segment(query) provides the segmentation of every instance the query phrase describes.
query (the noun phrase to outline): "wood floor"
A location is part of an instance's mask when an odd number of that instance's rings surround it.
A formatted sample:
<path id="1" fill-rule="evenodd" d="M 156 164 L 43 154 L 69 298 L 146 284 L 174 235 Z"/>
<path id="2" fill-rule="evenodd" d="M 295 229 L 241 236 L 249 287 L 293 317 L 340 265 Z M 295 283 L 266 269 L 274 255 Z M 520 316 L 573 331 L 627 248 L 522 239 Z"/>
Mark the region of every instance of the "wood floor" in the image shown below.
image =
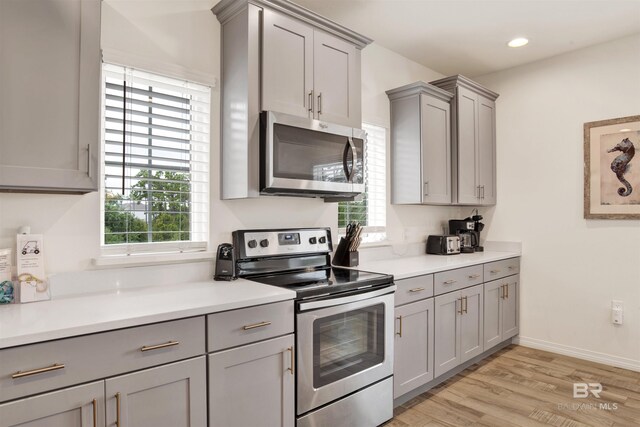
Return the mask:
<path id="1" fill-rule="evenodd" d="M 384 427 L 429 426 L 549 426 L 566 427 L 589 426 L 606 426 L 625 427 L 640 426 L 640 373 L 524 347 L 512 345 L 471 367 L 433 389 L 405 403 L 394 411 L 394 419 L 388 422 Z M 591 395 L 587 398 L 573 398 L 573 382 L 601 383 L 603 389 L 599 399 Z"/>

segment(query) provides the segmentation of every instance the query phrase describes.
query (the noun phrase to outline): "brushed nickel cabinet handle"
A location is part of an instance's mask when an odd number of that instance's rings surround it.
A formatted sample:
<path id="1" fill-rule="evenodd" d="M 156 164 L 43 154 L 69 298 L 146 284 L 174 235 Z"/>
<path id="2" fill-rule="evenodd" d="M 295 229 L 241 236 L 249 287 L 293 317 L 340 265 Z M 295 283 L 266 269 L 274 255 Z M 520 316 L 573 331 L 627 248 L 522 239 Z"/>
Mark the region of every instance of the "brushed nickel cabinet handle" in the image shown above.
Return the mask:
<path id="1" fill-rule="evenodd" d="M 500 269 L 496 269 L 494 270 L 489 271 L 493 274 L 496 274 L 502 271 Z"/>
<path id="2" fill-rule="evenodd" d="M 116 400 L 116 421 L 115 423 L 116 427 L 120 427 L 120 423 L 121 403 L 121 395 L 119 391 L 115 396 Z"/>
<path id="3" fill-rule="evenodd" d="M 93 417 L 93 426 L 96 427 L 97 427 L 97 399 L 94 398 L 92 401 Z"/>
<path id="4" fill-rule="evenodd" d="M 506 297 L 508 300 L 509 296 L 509 286 L 507 283 L 505 286 L 506 293 Z"/>
<path id="5" fill-rule="evenodd" d="M 479 184 L 477 187 L 477 198 L 480 199 L 481 199 L 481 188 L 480 190 L 481 186 Z"/>
<path id="6" fill-rule="evenodd" d="M 483 184 L 481 187 L 481 199 L 484 200 L 485 196 L 485 187 Z"/>
<path id="7" fill-rule="evenodd" d="M 461 315 L 463 314 L 463 304 L 462 299 L 463 299 L 462 297 L 456 300 L 456 305 L 458 300 L 459 302 L 460 300 L 460 310 L 456 312 Z"/>
<path id="8" fill-rule="evenodd" d="M 244 331 L 245 330 L 249 330 L 266 326 L 271 325 L 272 322 L 268 321 L 265 321 L 261 322 L 243 326 Z"/>
<path id="9" fill-rule="evenodd" d="M 146 346 L 140 347 L 140 351 L 144 352 L 154 350 L 170 347 L 180 345 L 179 341 L 169 341 L 169 342 L 161 344 Z"/>
<path id="10" fill-rule="evenodd" d="M 290 368 L 287 368 L 287 370 L 291 372 L 291 375 L 295 375 L 295 351 L 293 346 L 287 349 L 290 353 Z"/>
<path id="11" fill-rule="evenodd" d="M 88 160 L 87 169 L 87 173 L 88 177 L 91 177 L 92 176 L 91 163 L 91 144 L 87 144 L 87 162 Z"/>
<path id="12" fill-rule="evenodd" d="M 468 298 L 466 295 L 464 298 L 464 313 L 468 313 Z"/>
<path id="13" fill-rule="evenodd" d="M 423 291 L 426 289 L 422 287 L 418 287 L 420 288 L 414 288 L 409 290 L 409 292 L 418 292 Z"/>
<path id="14" fill-rule="evenodd" d="M 503 299 L 504 299 L 504 285 L 501 285 L 500 288 L 500 298 Z"/>
<path id="15" fill-rule="evenodd" d="M 424 186 L 424 194 L 425 196 L 429 196 L 429 181 L 425 181 Z"/>
<path id="16" fill-rule="evenodd" d="M 21 378 L 34 375 L 50 372 L 60 370 L 65 368 L 65 364 L 57 364 L 57 363 L 53 365 L 48 367 L 40 368 L 28 371 L 23 372 L 19 371 L 11 375 L 14 380 L 15 379 Z"/>
<path id="17" fill-rule="evenodd" d="M 478 274 L 472 274 L 474 275 L 469 275 L 468 278 L 471 279 L 475 279 L 481 276 Z"/>
<path id="18" fill-rule="evenodd" d="M 516 268 L 516 267 L 511 265 L 507 267 L 509 268 L 507 269 L 512 270 Z"/>
<path id="19" fill-rule="evenodd" d="M 311 90 L 308 95 L 308 111 L 311 112 L 313 111 L 313 90 Z"/>
<path id="20" fill-rule="evenodd" d="M 318 115 L 322 113 L 322 94 L 321 91 L 318 95 L 318 109 L 317 111 Z"/>
<path id="21" fill-rule="evenodd" d="M 402 316 L 398 316 L 397 318 L 399 321 L 399 329 L 397 333 L 396 331 L 396 335 L 398 335 L 401 339 L 402 335 Z"/>
<path id="22" fill-rule="evenodd" d="M 448 281 L 444 281 L 443 284 L 452 284 L 458 282 L 455 280 L 446 280 Z"/>

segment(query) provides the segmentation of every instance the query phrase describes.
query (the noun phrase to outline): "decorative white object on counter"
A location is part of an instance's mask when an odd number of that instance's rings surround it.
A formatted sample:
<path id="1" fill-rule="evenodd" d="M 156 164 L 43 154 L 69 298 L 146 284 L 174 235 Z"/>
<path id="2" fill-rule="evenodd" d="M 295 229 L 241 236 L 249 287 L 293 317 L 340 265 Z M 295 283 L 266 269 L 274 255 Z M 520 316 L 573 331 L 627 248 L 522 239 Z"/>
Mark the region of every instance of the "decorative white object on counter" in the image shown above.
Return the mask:
<path id="1" fill-rule="evenodd" d="M 17 234 L 17 275 L 20 291 L 20 303 L 50 300 L 50 295 L 48 283 L 45 276 L 44 257 L 43 236 L 38 234 Z"/>
<path id="2" fill-rule="evenodd" d="M 9 304 L 14 302 L 14 290 L 11 273 L 11 249 L 0 249 L 0 304 Z"/>

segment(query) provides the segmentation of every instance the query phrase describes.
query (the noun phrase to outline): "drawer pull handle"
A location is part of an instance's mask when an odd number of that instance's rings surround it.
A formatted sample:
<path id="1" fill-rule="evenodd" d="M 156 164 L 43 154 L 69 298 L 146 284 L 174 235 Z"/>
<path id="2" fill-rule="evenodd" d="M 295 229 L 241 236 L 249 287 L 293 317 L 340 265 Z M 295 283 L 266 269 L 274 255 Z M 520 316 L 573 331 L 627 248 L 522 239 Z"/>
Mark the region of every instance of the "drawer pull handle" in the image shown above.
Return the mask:
<path id="1" fill-rule="evenodd" d="M 116 400 L 116 421 L 115 423 L 116 427 L 120 427 L 120 423 L 121 405 L 121 395 L 119 391 L 115 396 Z"/>
<path id="2" fill-rule="evenodd" d="M 455 280 L 448 280 L 443 282 L 445 284 L 452 284 L 458 282 Z"/>
<path id="3" fill-rule="evenodd" d="M 419 292 L 425 290 L 425 288 L 421 287 L 417 288 L 414 288 L 409 290 L 409 292 Z"/>
<path id="4" fill-rule="evenodd" d="M 501 270 L 499 269 L 495 269 L 497 270 L 493 270 L 489 271 L 493 274 L 496 274 L 500 272 Z"/>
<path id="5" fill-rule="evenodd" d="M 97 399 L 93 399 L 92 401 L 93 417 L 93 426 L 96 427 L 97 427 Z"/>
<path id="6" fill-rule="evenodd" d="M 480 275 L 478 274 L 472 274 L 474 275 L 469 275 L 468 278 L 471 279 L 475 279 L 480 277 Z"/>
<path id="7" fill-rule="evenodd" d="M 148 346 L 144 346 L 139 349 L 143 352 L 150 351 L 165 348 L 180 345 L 179 341 L 169 341 L 169 342 L 161 344 Z"/>
<path id="8" fill-rule="evenodd" d="M 243 326 L 244 331 L 245 330 L 249 330 L 266 326 L 271 325 L 272 322 L 268 321 L 263 321 L 265 322 L 261 322 L 253 324 Z"/>
<path id="9" fill-rule="evenodd" d="M 511 270 L 515 269 L 515 266 L 508 266 L 508 269 Z"/>
<path id="10" fill-rule="evenodd" d="M 28 371 L 23 372 L 19 371 L 13 374 L 11 378 L 15 379 L 21 378 L 25 377 L 54 371 L 66 368 L 64 364 L 55 364 L 48 367 L 36 369 Z"/>
<path id="11" fill-rule="evenodd" d="M 287 349 L 290 353 L 290 368 L 286 368 L 291 372 L 291 375 L 295 375 L 295 351 L 293 346 Z"/>

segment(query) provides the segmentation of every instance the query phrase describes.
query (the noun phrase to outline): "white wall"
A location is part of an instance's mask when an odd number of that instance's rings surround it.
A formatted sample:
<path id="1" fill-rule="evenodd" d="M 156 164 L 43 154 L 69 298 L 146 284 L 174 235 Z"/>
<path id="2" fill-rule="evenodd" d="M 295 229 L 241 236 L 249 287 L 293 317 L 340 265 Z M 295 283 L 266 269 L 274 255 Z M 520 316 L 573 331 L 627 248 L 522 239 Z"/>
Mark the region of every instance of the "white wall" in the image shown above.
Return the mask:
<path id="1" fill-rule="evenodd" d="M 640 114 L 640 36 L 634 36 L 478 78 L 480 82 L 500 94 L 497 104 L 497 126 L 498 204 L 488 215 L 487 238 L 494 240 L 519 240 L 523 242 L 521 310 L 521 341 L 528 345 L 574 353 L 580 356 L 640 369 L 640 220 L 584 220 L 583 215 L 583 123 L 592 121 Z M 625 324 L 615 327 L 610 321 L 611 299 L 623 300 L 625 305 Z"/>
<path id="2" fill-rule="evenodd" d="M 216 0 L 105 0 L 102 4 L 102 47 L 109 53 L 117 52 L 120 58 L 133 60 L 136 66 L 147 67 L 152 65 L 162 71 L 178 74 L 182 72 L 205 77 L 220 76 L 220 25 L 210 10 Z M 0 194 L 0 247 L 14 247 L 16 228 L 29 223 L 34 233 L 44 233 L 47 248 L 46 265 L 49 273 L 70 272 L 92 269 L 91 260 L 99 256 L 99 197 L 97 193 L 81 195 Z M 212 159 L 211 188 L 211 241 L 213 250 L 221 242 L 230 240 L 230 231 L 243 228 L 325 226 L 337 227 L 337 205 L 324 203 L 316 199 L 269 197 L 251 200 L 223 201 L 219 199 L 219 87 L 213 90 L 212 99 L 213 106 L 211 143 Z M 389 107 L 385 90 L 421 79 L 426 81 L 442 77 L 433 71 L 374 44 L 366 48 L 362 53 L 363 103 L 363 120 L 389 128 Z M 400 243 L 406 231 L 408 240 L 423 240 L 428 232 L 440 232 L 441 223 L 449 218 L 452 208 L 424 207 L 389 207 L 388 216 L 393 242 Z"/>

